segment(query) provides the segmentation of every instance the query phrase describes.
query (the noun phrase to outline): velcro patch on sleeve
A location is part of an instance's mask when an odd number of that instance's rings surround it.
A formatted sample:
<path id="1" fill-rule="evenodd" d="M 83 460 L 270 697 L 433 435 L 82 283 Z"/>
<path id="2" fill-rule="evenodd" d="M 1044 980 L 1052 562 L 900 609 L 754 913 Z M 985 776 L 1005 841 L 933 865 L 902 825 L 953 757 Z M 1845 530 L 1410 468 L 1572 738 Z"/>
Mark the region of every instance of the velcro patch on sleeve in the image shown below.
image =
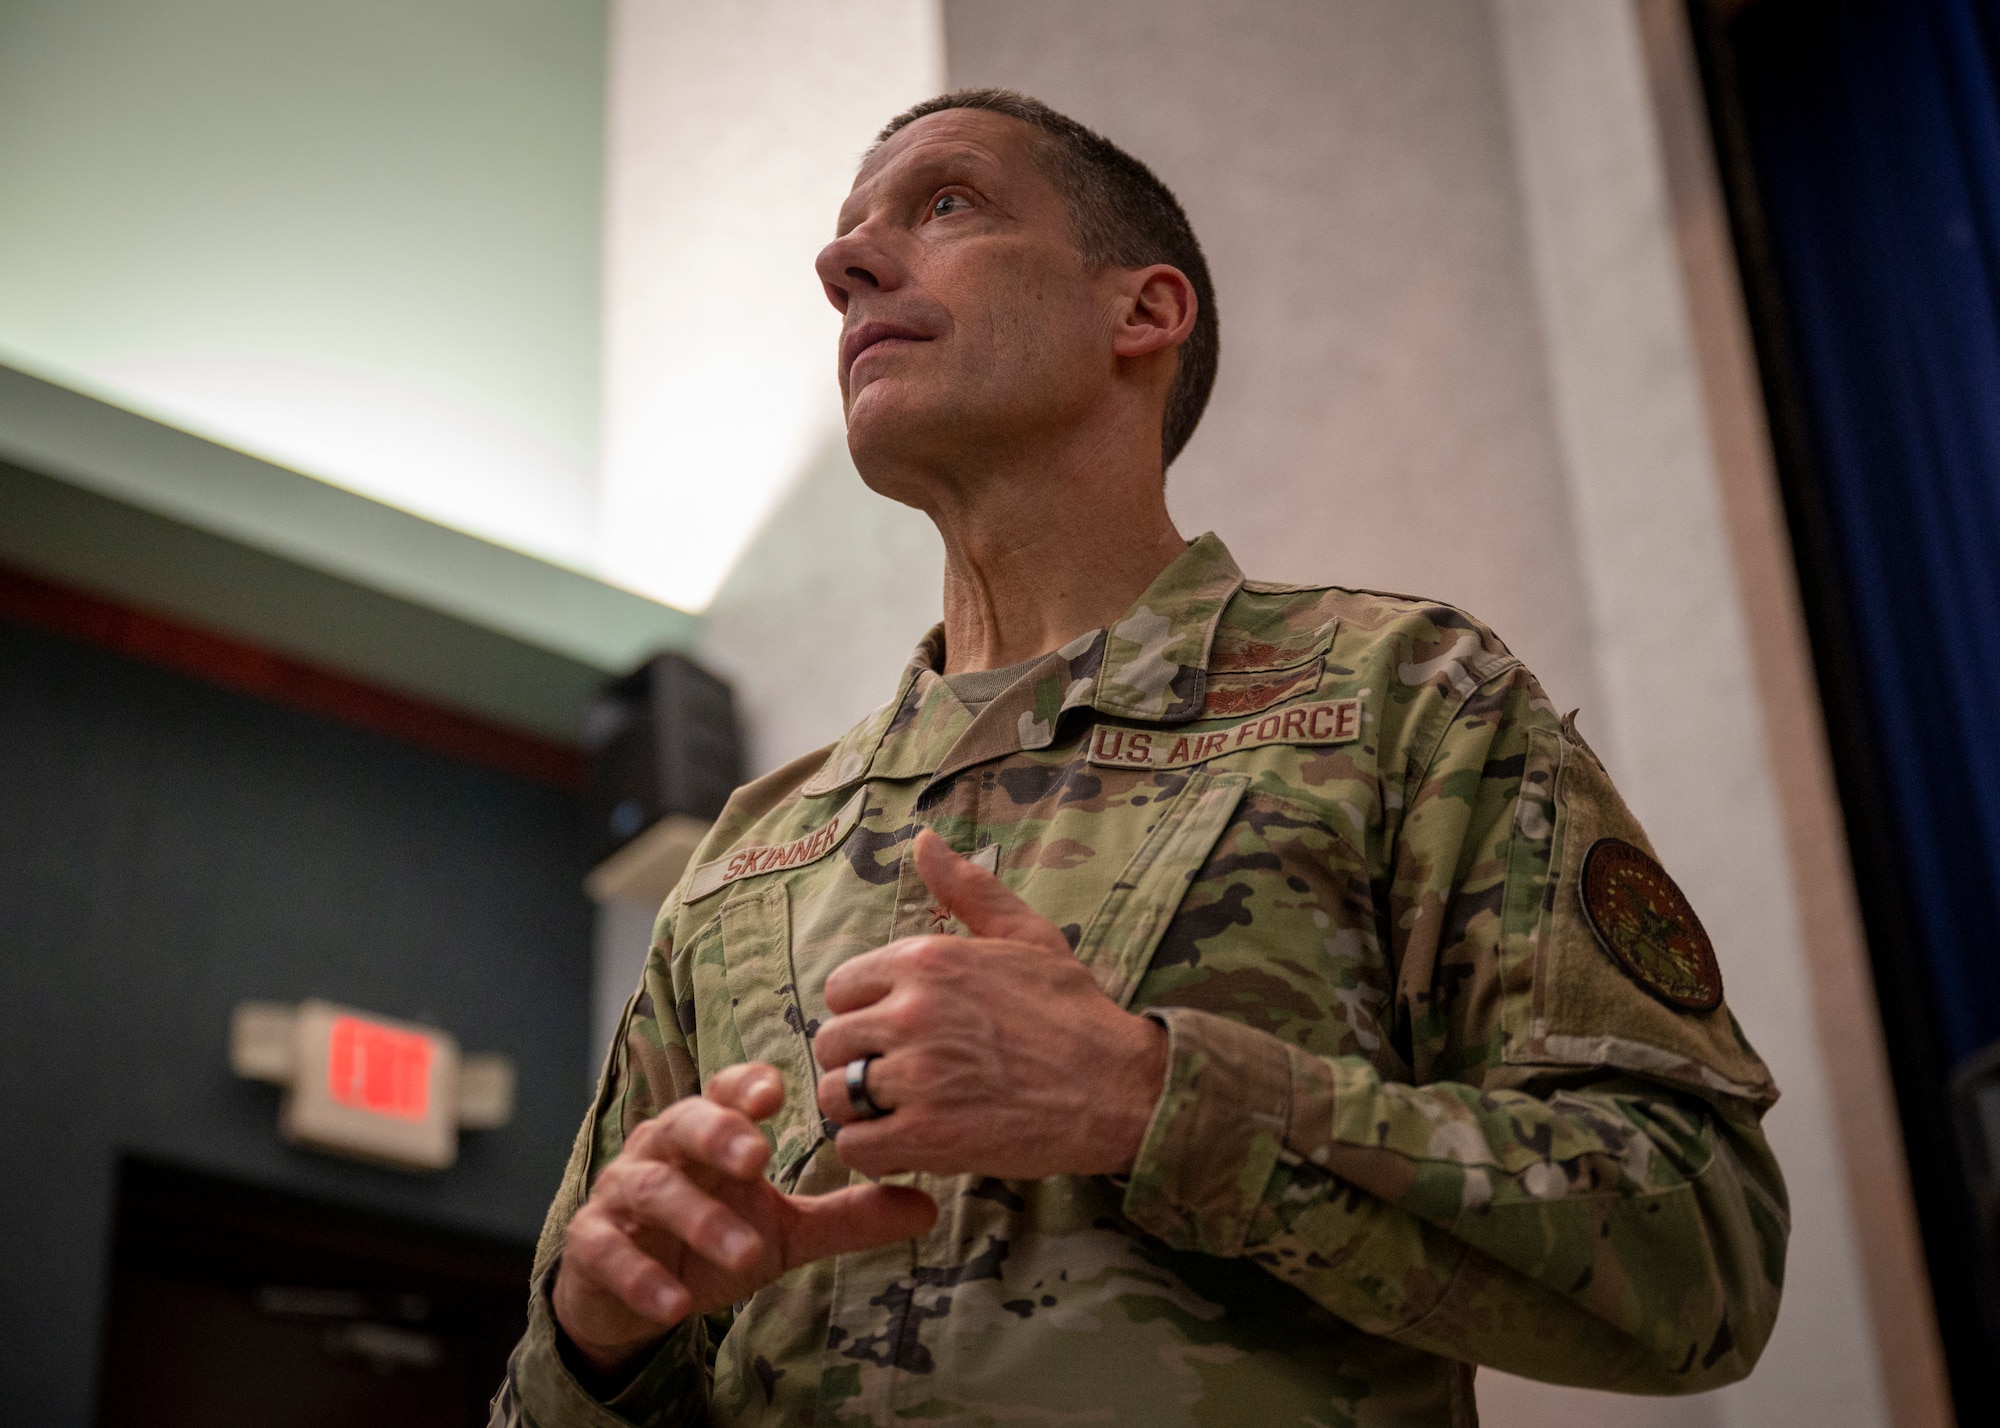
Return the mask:
<path id="1" fill-rule="evenodd" d="M 830 820 L 812 832 L 778 845 L 753 845 L 737 849 L 697 867 L 688 877 L 684 901 L 691 902 L 701 899 L 742 878 L 802 866 L 826 856 L 838 848 L 860 820 L 867 790 L 864 784 Z"/>
<path id="2" fill-rule="evenodd" d="M 1714 1010 L 1724 999 L 1721 975 L 1710 939 L 1681 889 L 1659 863 L 1636 845 L 1615 837 L 1597 838 L 1584 857 L 1579 889 L 1588 924 L 1601 945 L 1633 980 L 1658 999 L 1679 1009 L 1702 1012 Z"/>
<path id="3" fill-rule="evenodd" d="M 1361 733 L 1361 702 L 1356 698 L 1279 709 L 1225 729 L 1202 731 L 1132 728 L 1100 724 L 1091 731 L 1087 762 L 1099 766 L 1165 769 L 1185 768 L 1239 750 L 1274 744 L 1327 745 L 1354 741 Z"/>

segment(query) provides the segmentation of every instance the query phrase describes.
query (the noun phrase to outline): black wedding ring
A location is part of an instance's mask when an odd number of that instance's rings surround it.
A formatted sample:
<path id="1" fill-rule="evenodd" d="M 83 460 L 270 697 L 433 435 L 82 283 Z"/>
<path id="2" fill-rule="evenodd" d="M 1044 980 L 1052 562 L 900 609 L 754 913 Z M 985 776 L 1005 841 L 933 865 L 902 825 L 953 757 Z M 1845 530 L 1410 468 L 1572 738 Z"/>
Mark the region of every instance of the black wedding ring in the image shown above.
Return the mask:
<path id="1" fill-rule="evenodd" d="M 878 1058 L 874 1054 L 850 1060 L 845 1066 L 845 1084 L 849 1105 L 858 1120 L 874 1120 L 889 1114 L 889 1110 L 878 1105 L 870 1095 L 867 1084 L 867 1074 L 870 1063 Z"/>

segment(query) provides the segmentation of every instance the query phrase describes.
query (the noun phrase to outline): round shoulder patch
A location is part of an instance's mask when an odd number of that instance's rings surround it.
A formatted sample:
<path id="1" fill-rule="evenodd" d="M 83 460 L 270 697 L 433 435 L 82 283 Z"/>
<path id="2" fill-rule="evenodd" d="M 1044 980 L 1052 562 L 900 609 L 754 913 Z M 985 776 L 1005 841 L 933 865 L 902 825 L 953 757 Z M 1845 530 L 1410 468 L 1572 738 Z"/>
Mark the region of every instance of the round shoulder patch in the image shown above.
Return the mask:
<path id="1" fill-rule="evenodd" d="M 1685 1010 L 1711 1011 L 1722 1002 L 1722 979 L 1710 940 L 1684 894 L 1658 862 L 1636 846 L 1622 839 L 1600 838 L 1585 854 L 1579 890 L 1586 919 L 1598 941 L 1633 980 L 1662 1002 Z"/>

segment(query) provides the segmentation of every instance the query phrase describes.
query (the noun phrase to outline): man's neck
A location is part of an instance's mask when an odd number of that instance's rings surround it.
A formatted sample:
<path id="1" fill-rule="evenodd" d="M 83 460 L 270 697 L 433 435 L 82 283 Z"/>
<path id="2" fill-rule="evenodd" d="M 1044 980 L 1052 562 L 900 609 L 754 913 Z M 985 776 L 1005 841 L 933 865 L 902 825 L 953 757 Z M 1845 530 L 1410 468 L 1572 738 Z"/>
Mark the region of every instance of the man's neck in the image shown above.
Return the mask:
<path id="1" fill-rule="evenodd" d="M 1186 546 L 1166 510 L 1159 468 L 1113 461 L 1035 461 L 1012 471 L 988 470 L 963 499 L 941 501 L 929 509 L 947 548 L 943 596 L 947 673 L 1002 668 L 1054 649 L 1118 619 Z"/>

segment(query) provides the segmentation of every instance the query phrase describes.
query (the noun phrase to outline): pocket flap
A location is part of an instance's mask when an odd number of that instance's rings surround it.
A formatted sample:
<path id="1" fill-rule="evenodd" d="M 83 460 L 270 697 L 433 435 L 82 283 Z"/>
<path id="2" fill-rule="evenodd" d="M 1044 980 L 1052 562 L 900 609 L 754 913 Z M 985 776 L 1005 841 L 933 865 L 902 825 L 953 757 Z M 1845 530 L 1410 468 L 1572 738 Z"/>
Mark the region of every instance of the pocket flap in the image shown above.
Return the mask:
<path id="1" fill-rule="evenodd" d="M 1227 824 L 1250 781 L 1242 772 L 1217 773 L 1205 769 L 1195 772 L 1132 857 L 1078 940 L 1076 956 L 1095 976 L 1107 995 L 1121 1006 L 1127 1006 L 1193 879 Z"/>

